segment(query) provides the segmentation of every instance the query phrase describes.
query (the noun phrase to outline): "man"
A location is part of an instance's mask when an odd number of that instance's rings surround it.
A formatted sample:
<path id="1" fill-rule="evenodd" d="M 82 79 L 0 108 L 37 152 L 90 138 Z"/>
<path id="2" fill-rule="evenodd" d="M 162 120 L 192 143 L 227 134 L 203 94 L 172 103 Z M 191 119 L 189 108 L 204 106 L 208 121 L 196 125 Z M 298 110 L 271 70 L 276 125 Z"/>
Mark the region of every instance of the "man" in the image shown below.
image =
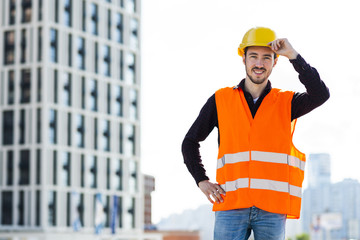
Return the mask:
<path id="1" fill-rule="evenodd" d="M 248 239 L 252 229 L 256 240 L 277 240 L 285 238 L 285 223 L 287 218 L 300 218 L 301 189 L 304 176 L 305 160 L 305 155 L 296 149 L 291 141 L 297 118 L 309 112 L 324 103 L 329 97 L 328 89 L 321 79 L 316 69 L 311 67 L 296 51 L 287 39 L 277 39 L 275 33 L 269 28 L 258 27 L 249 30 L 244 36 L 238 50 L 239 55 L 242 56 L 246 71 L 246 77 L 235 87 L 221 89 L 211 96 L 203 107 L 198 117 L 188 132 L 182 144 L 182 150 L 185 164 L 201 190 L 213 205 L 215 213 L 214 240 Z M 288 91 L 272 88 L 269 78 L 273 68 L 276 64 L 279 56 L 283 56 L 288 58 L 299 75 L 299 79 L 308 91 L 301 93 Z M 217 164 L 216 183 L 209 181 L 204 168 L 199 151 L 199 142 L 205 140 L 214 127 L 218 127 L 219 139 L 219 150 Z"/>

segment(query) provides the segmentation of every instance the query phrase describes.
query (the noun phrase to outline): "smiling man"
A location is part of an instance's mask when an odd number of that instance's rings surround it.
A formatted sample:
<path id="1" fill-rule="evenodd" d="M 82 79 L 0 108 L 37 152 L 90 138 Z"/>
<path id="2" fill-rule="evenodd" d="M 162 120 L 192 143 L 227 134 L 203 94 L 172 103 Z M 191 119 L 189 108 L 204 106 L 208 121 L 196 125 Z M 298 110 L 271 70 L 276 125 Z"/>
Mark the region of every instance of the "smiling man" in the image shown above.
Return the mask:
<path id="1" fill-rule="evenodd" d="M 220 89 L 211 96 L 201 110 L 199 115 L 186 135 L 182 145 L 182 151 L 185 163 L 200 189 L 212 204 L 215 212 L 214 240 L 248 239 L 253 230 L 255 240 L 274 240 L 285 239 L 285 224 L 287 218 L 299 218 L 300 214 L 302 183 L 304 178 L 305 160 L 305 155 L 293 145 L 292 138 L 296 123 L 296 119 L 311 111 L 325 102 L 329 97 L 329 90 L 321 79 L 316 69 L 310 66 L 292 46 L 287 39 L 277 39 L 274 31 L 268 28 L 258 27 L 249 30 L 244 36 L 237 53 L 243 58 L 247 76 L 235 87 Z M 283 90 L 272 88 L 269 77 L 277 62 L 279 55 L 288 58 L 299 75 L 299 79 L 306 89 L 304 93 Z M 199 150 L 199 142 L 205 140 L 214 127 L 218 128 L 219 149 L 217 163 L 216 183 L 210 181 L 204 168 Z"/>

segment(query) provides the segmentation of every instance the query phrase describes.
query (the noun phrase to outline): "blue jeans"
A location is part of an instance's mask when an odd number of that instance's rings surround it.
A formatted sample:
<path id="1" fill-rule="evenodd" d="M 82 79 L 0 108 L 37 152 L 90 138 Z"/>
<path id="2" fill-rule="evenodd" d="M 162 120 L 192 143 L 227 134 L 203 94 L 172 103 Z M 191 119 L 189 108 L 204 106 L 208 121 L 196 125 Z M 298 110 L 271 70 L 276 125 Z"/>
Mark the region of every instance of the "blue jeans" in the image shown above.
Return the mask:
<path id="1" fill-rule="evenodd" d="M 215 217 L 214 240 L 247 240 L 251 234 L 251 230 L 253 230 L 255 240 L 285 240 L 285 232 L 286 214 L 281 214 L 271 213 L 260 209 L 256 207 L 250 207 L 252 208 L 247 208 L 225 211 L 215 211 Z"/>

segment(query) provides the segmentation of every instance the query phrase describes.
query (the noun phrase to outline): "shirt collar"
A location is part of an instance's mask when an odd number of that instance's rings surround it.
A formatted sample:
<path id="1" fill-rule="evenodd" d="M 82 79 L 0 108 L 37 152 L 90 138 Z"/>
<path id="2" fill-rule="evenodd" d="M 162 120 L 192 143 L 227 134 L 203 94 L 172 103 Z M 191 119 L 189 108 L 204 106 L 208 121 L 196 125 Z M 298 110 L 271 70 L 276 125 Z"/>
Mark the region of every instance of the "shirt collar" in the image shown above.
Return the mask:
<path id="1" fill-rule="evenodd" d="M 234 89 L 240 88 L 242 89 L 244 93 L 248 93 L 245 89 L 245 79 L 242 79 L 240 83 L 236 86 L 235 85 Z M 272 88 L 270 80 L 269 80 L 262 94 L 261 95 L 265 94 L 265 95 L 269 93 L 270 92 Z"/>

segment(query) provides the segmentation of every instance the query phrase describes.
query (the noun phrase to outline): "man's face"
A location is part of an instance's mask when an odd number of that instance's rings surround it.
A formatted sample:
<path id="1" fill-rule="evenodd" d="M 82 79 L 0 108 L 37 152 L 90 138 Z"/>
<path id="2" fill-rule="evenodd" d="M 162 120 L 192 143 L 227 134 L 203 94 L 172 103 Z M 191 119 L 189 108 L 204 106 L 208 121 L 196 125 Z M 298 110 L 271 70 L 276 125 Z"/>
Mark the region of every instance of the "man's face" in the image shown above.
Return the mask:
<path id="1" fill-rule="evenodd" d="M 248 47 L 246 54 L 243 57 L 243 61 L 245 65 L 247 77 L 252 83 L 257 84 L 261 84 L 268 80 L 273 68 L 276 64 L 277 58 L 274 59 L 274 52 L 268 47 L 256 46 Z"/>

